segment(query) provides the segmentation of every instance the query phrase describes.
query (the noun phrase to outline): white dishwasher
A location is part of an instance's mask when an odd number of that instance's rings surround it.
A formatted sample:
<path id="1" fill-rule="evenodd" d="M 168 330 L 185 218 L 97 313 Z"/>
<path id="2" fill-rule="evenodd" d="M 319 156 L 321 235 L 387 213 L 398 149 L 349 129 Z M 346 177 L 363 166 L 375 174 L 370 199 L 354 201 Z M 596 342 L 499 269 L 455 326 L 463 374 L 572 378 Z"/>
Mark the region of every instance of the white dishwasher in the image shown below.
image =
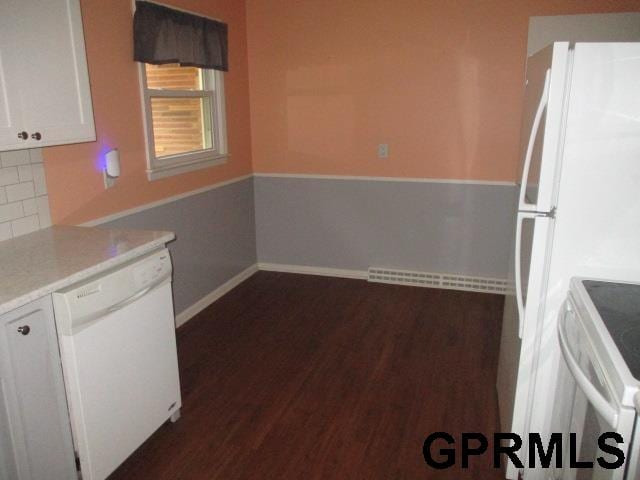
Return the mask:
<path id="1" fill-rule="evenodd" d="M 107 477 L 167 419 L 178 420 L 181 404 L 171 287 L 171 262 L 168 250 L 164 249 L 147 255 L 109 272 L 53 294 L 56 320 L 75 448 L 79 457 L 83 480 L 101 480 Z"/>

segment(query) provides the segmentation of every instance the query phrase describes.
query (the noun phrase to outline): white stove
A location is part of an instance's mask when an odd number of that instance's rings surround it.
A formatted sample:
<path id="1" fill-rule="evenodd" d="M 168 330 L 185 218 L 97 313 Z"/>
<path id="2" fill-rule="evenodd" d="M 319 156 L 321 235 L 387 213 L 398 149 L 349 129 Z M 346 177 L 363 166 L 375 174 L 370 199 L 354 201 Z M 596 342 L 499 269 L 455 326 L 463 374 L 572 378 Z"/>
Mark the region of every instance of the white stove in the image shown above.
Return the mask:
<path id="1" fill-rule="evenodd" d="M 637 406 L 640 393 L 640 284 L 580 278 L 572 278 L 569 294 L 558 321 L 558 337 L 564 361 L 560 374 L 560 385 L 556 399 L 555 425 L 563 425 L 563 433 L 567 441 L 571 432 L 575 434 L 577 461 L 593 462 L 593 468 L 570 468 L 567 455 L 562 469 L 556 470 L 555 478 L 566 479 L 597 479 L 634 480 L 640 476 L 638 468 L 640 441 L 635 441 L 638 437 Z M 610 469 L 598 465 L 598 456 L 612 463 L 614 458 L 603 452 L 598 443 L 598 437 L 604 432 L 615 432 L 623 437 L 623 444 L 610 440 L 605 443 L 618 447 L 624 454 L 626 460 L 621 467 Z"/>

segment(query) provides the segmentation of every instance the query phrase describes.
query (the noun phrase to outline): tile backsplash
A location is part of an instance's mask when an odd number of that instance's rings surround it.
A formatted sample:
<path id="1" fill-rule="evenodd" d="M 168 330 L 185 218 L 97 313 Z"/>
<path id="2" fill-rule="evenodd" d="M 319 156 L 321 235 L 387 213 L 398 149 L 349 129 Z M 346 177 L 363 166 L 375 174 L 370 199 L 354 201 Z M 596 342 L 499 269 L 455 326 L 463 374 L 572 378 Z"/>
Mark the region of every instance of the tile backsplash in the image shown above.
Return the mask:
<path id="1" fill-rule="evenodd" d="M 33 149 L 4 152 L 0 152 L 0 241 L 26 234 L 51 225 L 51 221 L 41 149 Z"/>

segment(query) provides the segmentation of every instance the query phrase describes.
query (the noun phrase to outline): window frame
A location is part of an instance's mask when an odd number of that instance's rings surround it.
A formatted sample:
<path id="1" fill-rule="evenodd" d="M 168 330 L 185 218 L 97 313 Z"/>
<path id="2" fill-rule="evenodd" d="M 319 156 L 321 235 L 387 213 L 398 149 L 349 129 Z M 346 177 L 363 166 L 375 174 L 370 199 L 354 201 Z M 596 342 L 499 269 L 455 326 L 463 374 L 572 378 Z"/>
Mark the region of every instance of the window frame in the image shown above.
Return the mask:
<path id="1" fill-rule="evenodd" d="M 153 89 L 148 88 L 145 63 L 140 63 L 138 67 L 142 102 L 147 164 L 147 178 L 151 181 L 196 170 L 223 164 L 227 161 L 229 154 L 227 145 L 225 100 L 224 89 L 224 75 L 221 71 L 210 69 L 200 69 L 203 85 L 203 90 Z M 155 156 L 155 145 L 152 116 L 151 101 L 153 97 L 160 98 L 197 98 L 208 99 L 210 105 L 209 122 L 214 148 L 176 154 L 159 157 Z"/>

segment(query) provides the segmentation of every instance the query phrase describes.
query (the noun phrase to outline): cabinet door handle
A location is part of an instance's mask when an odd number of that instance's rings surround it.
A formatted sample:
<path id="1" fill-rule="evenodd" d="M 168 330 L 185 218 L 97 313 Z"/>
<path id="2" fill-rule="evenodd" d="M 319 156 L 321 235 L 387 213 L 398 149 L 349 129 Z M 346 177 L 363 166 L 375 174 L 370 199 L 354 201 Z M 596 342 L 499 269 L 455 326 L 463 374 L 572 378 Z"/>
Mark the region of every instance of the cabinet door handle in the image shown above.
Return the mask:
<path id="1" fill-rule="evenodd" d="M 26 131 L 22 131 L 17 134 L 18 138 L 23 140 L 27 140 L 29 136 L 27 132 Z"/>
<path id="2" fill-rule="evenodd" d="M 36 132 L 30 136 L 32 137 L 30 138 L 37 140 L 41 140 L 42 136 L 40 132 Z"/>
<path id="3" fill-rule="evenodd" d="M 30 327 L 27 325 L 26 325 L 18 328 L 17 331 L 23 335 L 28 335 L 30 332 Z"/>

